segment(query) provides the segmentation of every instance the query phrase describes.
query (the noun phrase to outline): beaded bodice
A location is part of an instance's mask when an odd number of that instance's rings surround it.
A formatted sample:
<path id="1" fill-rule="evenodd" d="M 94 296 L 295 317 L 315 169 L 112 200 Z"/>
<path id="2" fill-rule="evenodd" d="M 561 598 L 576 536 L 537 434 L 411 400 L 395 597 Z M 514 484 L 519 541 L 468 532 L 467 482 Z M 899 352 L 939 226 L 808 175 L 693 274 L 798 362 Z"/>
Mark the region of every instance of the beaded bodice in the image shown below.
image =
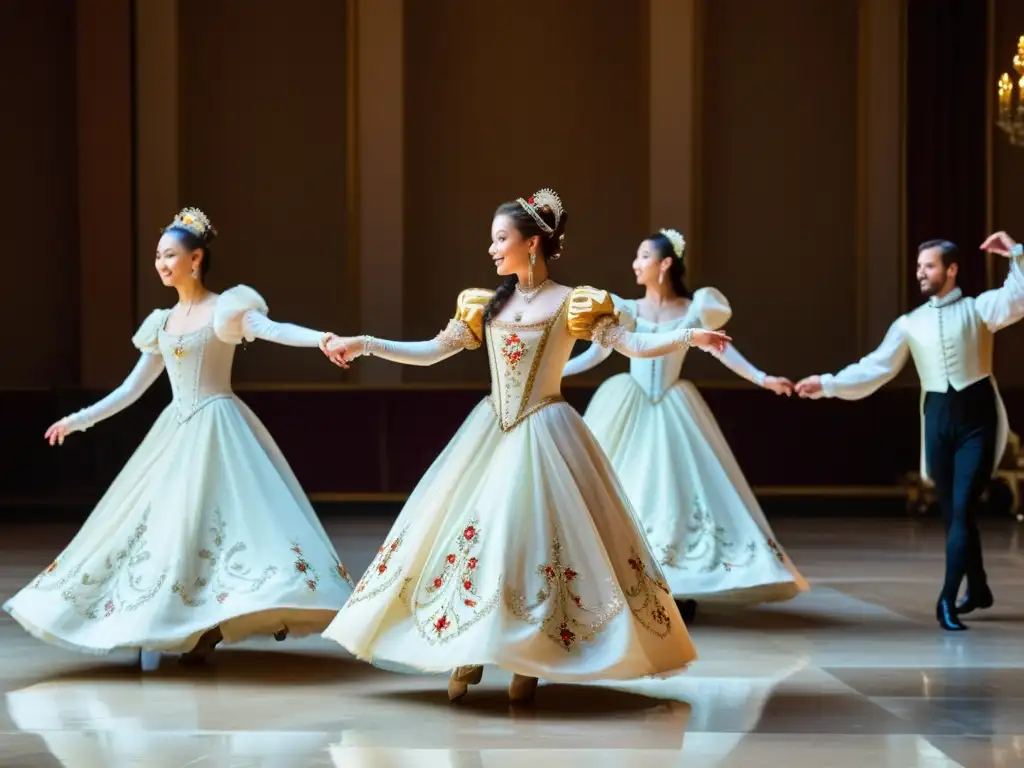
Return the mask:
<path id="1" fill-rule="evenodd" d="M 158 333 L 159 349 L 165 363 L 172 390 L 173 403 L 177 407 L 179 423 L 186 421 L 203 407 L 214 400 L 233 396 L 231 385 L 231 376 L 235 345 L 226 343 L 217 338 L 211 323 L 197 330 L 181 335 L 170 334 L 163 330 Z"/>
<path id="2" fill-rule="evenodd" d="M 492 321 L 485 329 L 492 388 L 491 401 L 503 430 L 508 431 L 544 406 L 562 400 L 560 386 L 563 368 L 570 355 L 575 339 L 570 335 L 565 319 L 568 295 L 553 315 L 544 322 L 532 324 Z"/>

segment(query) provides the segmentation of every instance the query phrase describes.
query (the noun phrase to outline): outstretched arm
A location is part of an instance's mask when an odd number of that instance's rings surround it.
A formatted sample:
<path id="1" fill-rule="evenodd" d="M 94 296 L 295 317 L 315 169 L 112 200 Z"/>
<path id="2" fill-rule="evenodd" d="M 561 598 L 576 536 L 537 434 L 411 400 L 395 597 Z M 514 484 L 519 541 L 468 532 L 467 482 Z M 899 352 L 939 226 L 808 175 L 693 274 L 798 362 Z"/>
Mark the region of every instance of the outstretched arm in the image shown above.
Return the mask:
<path id="1" fill-rule="evenodd" d="M 904 329 L 904 318 L 900 317 L 891 325 L 879 347 L 859 361 L 848 366 L 835 374 L 825 374 L 805 378 L 796 384 L 797 393 L 804 398 L 816 399 L 824 397 L 852 400 L 862 399 L 872 394 L 896 376 L 907 362 L 909 355 L 909 349 Z"/>
<path id="2" fill-rule="evenodd" d="M 570 359 L 566 364 L 563 370 L 563 378 L 583 373 L 592 369 L 604 361 L 611 355 L 613 350 L 602 346 L 596 343 L 591 343 L 589 347 L 582 353 Z"/>
<path id="3" fill-rule="evenodd" d="M 475 348 L 480 345 L 466 324 L 453 318 L 449 323 L 448 327 L 433 339 L 425 341 L 407 342 L 381 339 L 367 335 L 350 338 L 337 338 L 327 344 L 327 354 L 336 362 L 353 360 L 359 356 L 370 355 L 401 364 L 420 366 L 430 366 L 448 358 L 467 348 Z"/>
<path id="4" fill-rule="evenodd" d="M 611 295 L 606 291 L 582 285 L 571 292 L 567 317 L 568 330 L 573 337 L 579 339 L 588 339 L 604 348 L 610 348 L 628 357 L 645 358 L 660 357 L 687 346 L 695 346 L 714 353 L 720 353 L 731 339 L 722 332 L 691 328 L 659 333 L 635 333 L 630 330 L 620 313 L 615 307 Z"/>
<path id="5" fill-rule="evenodd" d="M 594 325 L 593 340 L 604 347 L 609 347 L 628 357 L 643 358 L 650 358 L 663 356 L 687 346 L 700 348 L 713 354 L 721 354 L 732 339 L 722 332 L 691 328 L 668 332 L 652 333 L 636 333 L 629 331 L 614 318 L 603 318 Z"/>
<path id="6" fill-rule="evenodd" d="M 458 296 L 455 316 L 450 320 L 446 328 L 433 339 L 428 341 L 406 342 L 387 340 L 366 336 L 332 339 L 326 346 L 325 352 L 335 364 L 345 368 L 349 362 L 362 355 L 371 355 L 394 362 L 408 365 L 427 366 L 435 364 L 465 349 L 477 349 L 483 341 L 483 311 L 494 292 L 477 289 L 467 289 Z"/>
<path id="7" fill-rule="evenodd" d="M 1010 258 L 1010 269 L 1002 286 L 982 293 L 974 301 L 975 310 L 991 331 L 995 332 L 1019 321 L 1024 317 L 1024 272 L 1022 262 L 1024 258 L 1024 247 L 1014 241 L 1005 233 L 1000 232 L 990 236 L 981 248 Z"/>
<path id="8" fill-rule="evenodd" d="M 768 377 L 764 372 L 757 368 L 738 352 L 734 344 L 729 343 L 722 354 L 718 356 L 719 361 L 736 374 L 759 387 L 765 387 L 765 382 Z"/>
<path id="9" fill-rule="evenodd" d="M 290 323 L 276 322 L 257 310 L 249 310 L 242 316 L 241 325 L 245 340 L 259 339 L 283 345 L 295 347 L 321 347 L 334 334 L 310 329 Z"/>
<path id="10" fill-rule="evenodd" d="M 64 437 L 72 432 L 83 431 L 123 410 L 138 400 L 152 385 L 164 370 L 164 360 L 159 354 L 143 353 L 134 368 L 122 384 L 98 402 L 71 415 L 57 422 L 48 429 L 45 436 L 52 446 L 55 443 L 63 443 Z"/>

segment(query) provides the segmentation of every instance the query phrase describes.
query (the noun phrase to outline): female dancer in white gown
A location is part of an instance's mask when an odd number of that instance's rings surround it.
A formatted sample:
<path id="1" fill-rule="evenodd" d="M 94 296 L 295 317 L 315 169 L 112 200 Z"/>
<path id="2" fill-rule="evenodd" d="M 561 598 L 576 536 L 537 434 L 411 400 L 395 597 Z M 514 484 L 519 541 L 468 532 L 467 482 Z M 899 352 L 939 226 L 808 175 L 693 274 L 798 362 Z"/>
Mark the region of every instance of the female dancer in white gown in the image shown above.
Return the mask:
<path id="1" fill-rule="evenodd" d="M 809 588 L 779 544 L 705 401 L 692 383 L 679 378 L 686 351 L 685 347 L 661 358 L 630 360 L 630 372 L 613 376 L 599 387 L 585 413 L 585 421 L 611 460 L 640 519 L 676 599 L 713 603 L 755 603 L 789 599 Z M 637 284 L 647 289 L 644 300 L 612 299 L 620 315 L 637 334 L 662 334 L 690 327 L 722 328 L 732 313 L 724 296 L 714 288 L 700 288 L 691 297 L 684 283 L 684 237 L 676 230 L 664 230 L 642 241 L 633 264 Z M 787 379 L 768 376 L 745 360 L 731 343 L 718 358 L 739 376 L 778 394 L 790 395 L 793 386 Z M 612 349 L 595 344 L 566 364 L 565 377 L 592 369 L 611 354 Z"/>
<path id="2" fill-rule="evenodd" d="M 509 695 L 513 702 L 532 698 L 538 677 L 560 682 L 641 677 L 683 669 L 696 657 L 688 633 L 613 471 L 580 417 L 560 396 L 561 372 L 576 338 L 596 339 L 629 355 L 658 355 L 689 345 L 724 348 L 725 335 L 692 328 L 659 335 L 633 335 L 619 324 L 608 293 L 587 287 L 570 289 L 548 280 L 546 261 L 558 256 L 567 217 L 555 192 L 543 190 L 528 198 L 501 205 L 493 220 L 490 252 L 499 275 L 508 276 L 497 291 L 465 290 L 458 298 L 456 315 L 435 340 L 407 343 L 364 337 L 332 340 L 327 349 L 340 364 L 366 354 L 405 364 L 432 365 L 463 350 L 485 346 L 491 372 L 492 394 L 477 406 L 417 486 L 351 598 L 324 633 L 361 659 L 402 665 L 424 671 L 453 671 L 448 696 L 456 700 L 481 678 L 483 664 L 494 664 L 514 673 Z"/>
<path id="3" fill-rule="evenodd" d="M 203 276 L 210 263 L 209 244 L 216 233 L 201 210 L 184 209 L 159 240 L 154 264 L 165 285 L 177 288 L 180 302 L 173 308 L 152 311 L 131 341 L 142 352 L 136 367 L 122 385 L 101 401 L 52 425 L 45 434 L 51 445 L 62 442 L 69 433 L 84 430 L 133 404 L 167 369 L 174 397 L 72 541 L 47 569 L 3 606 L 26 630 L 43 640 L 78 651 L 100 654 L 123 648 L 141 649 L 145 669 L 159 663 L 159 651 L 191 652 L 188 658 L 201 658 L 222 640 L 230 642 L 252 635 L 299 635 L 322 631 L 352 592 L 351 582 L 304 493 L 267 430 L 231 390 L 230 375 L 236 344 L 257 338 L 291 346 L 318 348 L 332 335 L 268 320 L 266 302 L 252 289 L 241 285 L 217 295 L 204 288 Z"/>

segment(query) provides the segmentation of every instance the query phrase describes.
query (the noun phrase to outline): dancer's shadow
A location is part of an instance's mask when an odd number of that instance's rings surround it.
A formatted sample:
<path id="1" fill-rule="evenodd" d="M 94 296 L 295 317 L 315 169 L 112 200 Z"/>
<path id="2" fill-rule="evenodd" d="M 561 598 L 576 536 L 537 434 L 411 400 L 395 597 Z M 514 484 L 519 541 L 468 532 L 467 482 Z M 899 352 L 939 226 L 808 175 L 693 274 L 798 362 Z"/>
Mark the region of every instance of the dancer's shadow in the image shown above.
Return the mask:
<path id="1" fill-rule="evenodd" d="M 473 685 L 467 696 L 455 704 L 449 702 L 444 689 L 430 689 L 392 690 L 367 693 L 370 697 L 398 702 L 408 705 L 454 709 L 478 715 L 508 717 L 512 714 L 517 720 L 534 718 L 574 720 L 642 713 L 656 714 L 684 708 L 689 712 L 689 704 L 664 700 L 636 693 L 592 685 L 542 684 L 538 688 L 534 700 L 528 704 L 510 707 L 506 686 Z"/>
<path id="2" fill-rule="evenodd" d="M 96 663 L 81 665 L 22 683 L 21 688 L 46 683 L 105 682 L 126 681 L 143 682 L 150 680 L 166 683 L 251 683 L 263 686 L 291 686 L 332 685 L 342 682 L 387 674 L 365 663 L 348 656 L 299 652 L 285 652 L 254 649 L 217 649 L 208 662 L 198 665 L 180 664 L 177 656 L 165 655 L 158 670 L 143 673 L 136 660 L 128 658 L 122 663 Z"/>
<path id="3" fill-rule="evenodd" d="M 799 631 L 864 629 L 866 625 L 877 624 L 870 615 L 858 615 L 847 618 L 828 614 L 779 610 L 763 610 L 751 609 L 730 611 L 726 609 L 699 608 L 693 622 L 687 627 L 692 631 L 698 632 L 702 627 L 719 629 L 767 631 Z M 890 617 L 884 617 L 886 631 L 892 631 L 896 626 Z"/>

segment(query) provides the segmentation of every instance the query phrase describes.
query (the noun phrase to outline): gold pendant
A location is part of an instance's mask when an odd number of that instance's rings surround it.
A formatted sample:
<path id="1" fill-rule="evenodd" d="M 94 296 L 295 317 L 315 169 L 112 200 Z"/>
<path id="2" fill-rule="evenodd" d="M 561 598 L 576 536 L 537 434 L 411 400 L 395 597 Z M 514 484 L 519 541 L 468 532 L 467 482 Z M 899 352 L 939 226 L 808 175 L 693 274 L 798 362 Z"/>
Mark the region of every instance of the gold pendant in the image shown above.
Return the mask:
<path id="1" fill-rule="evenodd" d="M 172 349 L 172 354 L 175 358 L 175 359 L 180 361 L 185 355 L 185 350 L 183 346 L 182 339 L 179 338 L 178 343 Z"/>

